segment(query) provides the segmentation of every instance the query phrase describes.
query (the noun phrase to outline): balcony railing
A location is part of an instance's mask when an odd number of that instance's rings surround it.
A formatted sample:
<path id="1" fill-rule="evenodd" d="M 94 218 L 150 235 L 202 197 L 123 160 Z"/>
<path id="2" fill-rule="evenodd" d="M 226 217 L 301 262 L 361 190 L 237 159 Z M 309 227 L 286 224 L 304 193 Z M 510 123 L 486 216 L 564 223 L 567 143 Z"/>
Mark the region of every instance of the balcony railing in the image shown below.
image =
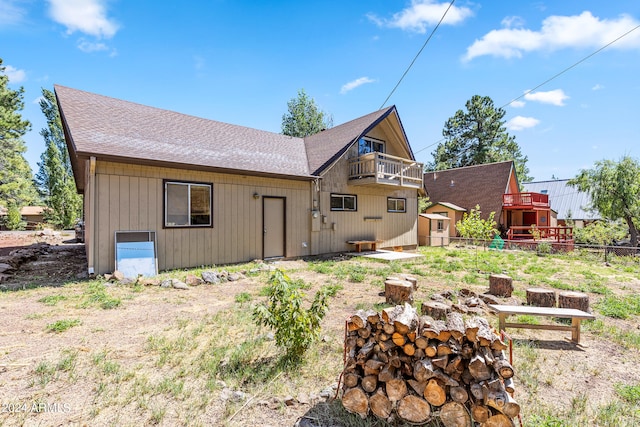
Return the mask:
<path id="1" fill-rule="evenodd" d="M 422 188 L 423 184 L 423 165 L 411 160 L 393 156 L 384 153 L 372 152 L 349 160 L 349 184 L 354 185 L 379 184 L 400 186 L 405 187 Z"/>
<path id="2" fill-rule="evenodd" d="M 539 226 L 535 227 L 529 226 L 511 226 L 507 233 L 508 240 L 527 240 L 542 241 L 569 242 L 573 242 L 573 227 L 557 227 Z"/>
<path id="3" fill-rule="evenodd" d="M 503 194 L 503 208 L 549 208 L 549 202 L 548 195 L 546 194 L 528 192 L 526 193 L 517 193 Z"/>

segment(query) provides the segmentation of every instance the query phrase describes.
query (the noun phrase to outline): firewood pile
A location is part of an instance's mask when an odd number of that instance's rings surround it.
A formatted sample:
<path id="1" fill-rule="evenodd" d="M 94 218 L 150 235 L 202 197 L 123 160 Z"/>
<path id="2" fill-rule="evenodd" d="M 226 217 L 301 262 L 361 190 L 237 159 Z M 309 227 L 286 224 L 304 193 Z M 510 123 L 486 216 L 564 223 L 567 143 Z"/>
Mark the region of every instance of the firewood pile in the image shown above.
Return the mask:
<path id="1" fill-rule="evenodd" d="M 474 316 L 464 320 L 461 314 L 456 312 L 447 313 L 446 320 L 435 320 L 429 316 L 419 316 L 414 308 L 407 303 L 384 309 L 382 312 L 358 310 L 347 322 L 346 329 L 342 403 L 347 410 L 364 418 L 372 415 L 389 422 L 401 420 L 414 424 L 423 424 L 437 419 L 446 427 L 470 427 L 478 424 L 485 427 L 514 426 L 512 419 L 518 416 L 521 407 L 512 399 L 514 370 L 503 354 L 507 347 L 483 317 Z"/>

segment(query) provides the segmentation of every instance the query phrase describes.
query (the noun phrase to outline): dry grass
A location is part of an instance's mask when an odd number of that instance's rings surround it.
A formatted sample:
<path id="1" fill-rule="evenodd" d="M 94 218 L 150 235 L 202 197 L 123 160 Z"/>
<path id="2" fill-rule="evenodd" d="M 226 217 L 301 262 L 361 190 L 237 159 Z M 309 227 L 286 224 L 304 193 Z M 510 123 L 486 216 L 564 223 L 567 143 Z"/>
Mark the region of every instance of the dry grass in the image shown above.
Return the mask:
<path id="1" fill-rule="evenodd" d="M 303 415 L 319 426 L 357 426 L 386 425 L 373 419 L 363 420 L 345 413 L 339 403 L 321 401 L 318 395 L 336 383 L 341 369 L 345 317 L 359 308 L 382 308 L 383 298 L 378 296 L 385 276 L 405 271 L 419 277 L 418 304 L 439 290 L 467 288 L 481 293 L 487 290 L 487 274 L 504 271 L 513 276 L 516 288 L 511 304 L 521 302 L 525 287 L 535 285 L 588 291 L 598 320 L 584 323 L 581 348 L 564 341 L 564 332 L 513 330 L 517 400 L 522 404 L 524 423 L 529 426 L 617 425 L 639 424 L 640 332 L 633 299 L 640 286 L 639 260 L 617 260 L 606 266 L 598 260 L 452 248 L 424 249 L 425 258 L 411 263 L 381 262 L 360 258 L 311 262 L 288 261 L 275 264 L 294 278 L 305 282 L 310 296 L 322 285 L 331 284 L 341 289 L 330 302 L 330 312 L 323 324 L 322 340 L 313 346 L 300 366 L 286 365 L 268 330 L 257 327 L 251 319 L 251 305 L 259 300 L 269 273 L 262 273 L 237 282 L 200 286 L 187 291 L 149 287 L 106 287 L 99 281 L 72 283 L 60 288 L 42 288 L 0 294 L 0 306 L 9 329 L 0 334 L 0 403 L 8 405 L 0 416 L 3 425 L 152 425 L 291 426 Z M 73 327 L 53 333 L 47 327 L 63 320 L 73 320 Z M 311 404 L 284 405 L 286 397 L 312 398 Z M 631 310 L 615 317 L 600 313 L 621 313 L 616 301 L 626 301 Z M 183 277 L 188 272 L 170 272 L 171 277 Z"/>

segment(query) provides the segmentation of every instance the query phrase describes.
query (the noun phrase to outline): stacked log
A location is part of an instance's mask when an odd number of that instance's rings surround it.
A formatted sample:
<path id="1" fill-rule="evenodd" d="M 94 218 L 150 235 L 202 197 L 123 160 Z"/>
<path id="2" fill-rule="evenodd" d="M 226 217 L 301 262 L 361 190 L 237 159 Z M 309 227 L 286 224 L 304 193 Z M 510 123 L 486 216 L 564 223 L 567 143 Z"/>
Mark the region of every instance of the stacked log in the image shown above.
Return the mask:
<path id="1" fill-rule="evenodd" d="M 477 316 L 465 319 L 457 312 L 448 313 L 445 320 L 437 320 L 425 315 L 419 316 L 414 308 L 406 304 L 388 308 L 379 313 L 373 310 L 356 312 L 348 321 L 345 343 L 345 365 L 343 375 L 343 405 L 348 411 L 366 418 L 371 414 L 388 422 L 399 420 L 414 424 L 423 424 L 436 419 L 446 427 L 470 427 L 476 423 L 488 426 L 514 426 L 512 419 L 518 416 L 520 408 L 508 392 L 513 392 L 513 368 L 504 357 L 506 346 L 492 329 L 486 319 Z"/>

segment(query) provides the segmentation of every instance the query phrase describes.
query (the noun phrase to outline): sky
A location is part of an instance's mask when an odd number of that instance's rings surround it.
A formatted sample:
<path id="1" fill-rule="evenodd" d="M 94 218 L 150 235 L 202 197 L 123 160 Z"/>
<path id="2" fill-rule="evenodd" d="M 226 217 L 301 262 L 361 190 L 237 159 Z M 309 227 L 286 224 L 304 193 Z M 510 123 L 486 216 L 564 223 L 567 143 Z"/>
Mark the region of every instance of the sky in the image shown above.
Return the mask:
<path id="1" fill-rule="evenodd" d="M 505 113 L 505 125 L 528 159 L 530 174 L 536 181 L 571 178 L 603 159 L 618 160 L 625 155 L 640 159 L 640 116 L 640 4 L 639 0 L 455 1 L 449 9 L 450 2 L 437 0 L 299 1 L 196 0 L 187 2 L 147 0 L 0 0 L 0 52 L 11 89 L 25 88 L 23 117 L 32 122 L 32 130 L 24 137 L 28 149 L 25 156 L 35 172 L 45 145 L 39 131 L 46 125 L 38 104 L 43 88 L 52 90 L 56 84 L 182 113 L 278 133 L 288 104 L 302 88 L 337 125 L 395 104 L 417 161 L 431 162 L 445 123 L 474 95 L 489 96 Z"/>

